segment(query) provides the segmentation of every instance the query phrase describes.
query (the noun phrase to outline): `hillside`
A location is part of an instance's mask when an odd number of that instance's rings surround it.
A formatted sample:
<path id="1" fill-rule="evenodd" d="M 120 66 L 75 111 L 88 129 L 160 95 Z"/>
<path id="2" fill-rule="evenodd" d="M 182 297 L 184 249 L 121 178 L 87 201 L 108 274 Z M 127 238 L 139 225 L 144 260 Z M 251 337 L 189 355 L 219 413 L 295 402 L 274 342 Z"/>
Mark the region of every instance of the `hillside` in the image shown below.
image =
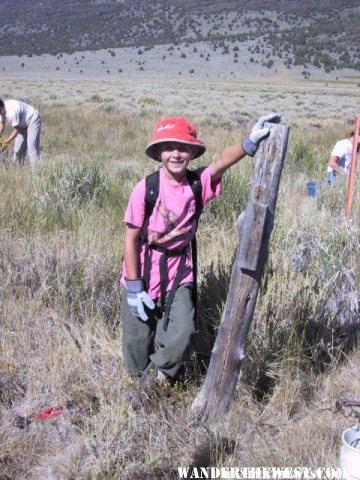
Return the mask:
<path id="1" fill-rule="evenodd" d="M 189 45 L 205 42 L 209 43 L 213 56 L 231 56 L 235 64 L 238 60 L 238 53 L 245 44 L 252 63 L 258 63 L 268 68 L 279 62 L 287 66 L 302 66 L 306 77 L 307 68 L 318 68 L 326 72 L 346 68 L 360 70 L 360 33 L 358 26 L 360 19 L 360 5 L 352 0 L 339 0 L 332 2 L 306 0 L 301 2 L 290 0 L 262 1 L 256 0 L 250 3 L 243 0 L 233 0 L 214 2 L 203 0 L 172 1 L 170 6 L 163 0 L 148 2 L 141 0 L 65 0 L 61 3 L 54 0 L 4 0 L 0 6 L 1 23 L 0 32 L 0 56 L 71 53 L 81 51 L 130 47 L 142 47 L 146 52 L 158 45 Z M 20 15 L 25 10 L 27 15 Z"/>

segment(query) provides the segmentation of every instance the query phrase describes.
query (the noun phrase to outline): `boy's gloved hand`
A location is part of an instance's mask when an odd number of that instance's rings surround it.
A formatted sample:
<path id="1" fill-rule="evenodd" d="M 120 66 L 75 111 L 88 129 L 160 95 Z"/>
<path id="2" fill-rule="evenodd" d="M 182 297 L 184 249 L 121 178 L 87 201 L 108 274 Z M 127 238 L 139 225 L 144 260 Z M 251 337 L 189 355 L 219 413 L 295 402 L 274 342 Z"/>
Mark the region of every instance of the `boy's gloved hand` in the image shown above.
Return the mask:
<path id="1" fill-rule="evenodd" d="M 11 142 L 11 140 L 7 139 L 0 139 L 0 145 L 4 146 L 8 146 Z"/>
<path id="2" fill-rule="evenodd" d="M 252 157 L 254 156 L 262 140 L 266 138 L 269 133 L 269 129 L 264 127 L 265 122 L 276 123 L 280 123 L 281 119 L 280 115 L 276 113 L 270 113 L 260 118 L 253 127 L 249 136 L 244 138 L 241 143 L 242 147 L 246 154 Z"/>
<path id="3" fill-rule="evenodd" d="M 127 291 L 127 302 L 133 315 L 140 318 L 143 321 L 147 321 L 148 317 L 144 309 L 144 305 L 151 309 L 151 310 L 155 308 L 155 304 L 144 289 L 144 285 L 143 281 L 140 277 L 139 279 L 133 280 L 126 279 Z"/>

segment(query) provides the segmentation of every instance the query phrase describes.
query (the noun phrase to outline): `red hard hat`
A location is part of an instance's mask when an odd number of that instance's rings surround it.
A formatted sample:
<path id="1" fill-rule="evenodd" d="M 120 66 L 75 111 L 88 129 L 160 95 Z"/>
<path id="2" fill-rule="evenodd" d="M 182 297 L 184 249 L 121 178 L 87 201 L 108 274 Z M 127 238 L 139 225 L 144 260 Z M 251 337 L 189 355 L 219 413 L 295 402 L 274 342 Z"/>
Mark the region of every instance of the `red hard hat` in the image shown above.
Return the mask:
<path id="1" fill-rule="evenodd" d="M 176 142 L 190 145 L 194 147 L 194 154 L 193 159 L 199 157 L 205 152 L 206 148 L 203 142 L 197 138 L 196 130 L 193 124 L 183 117 L 169 117 L 160 121 L 155 125 L 152 138 L 146 148 L 145 153 L 151 158 L 158 161 L 160 160 L 158 154 L 158 146 L 163 143 L 168 142 Z"/>

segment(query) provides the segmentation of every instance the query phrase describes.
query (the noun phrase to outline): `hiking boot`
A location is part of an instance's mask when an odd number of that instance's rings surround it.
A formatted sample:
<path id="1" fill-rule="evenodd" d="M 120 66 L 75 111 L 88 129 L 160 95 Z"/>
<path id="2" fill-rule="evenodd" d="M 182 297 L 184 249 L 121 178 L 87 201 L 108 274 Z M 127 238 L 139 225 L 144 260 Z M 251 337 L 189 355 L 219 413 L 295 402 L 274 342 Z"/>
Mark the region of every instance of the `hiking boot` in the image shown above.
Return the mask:
<path id="1" fill-rule="evenodd" d="M 146 402 L 146 400 L 143 396 L 141 391 L 138 389 L 134 388 L 130 388 L 124 392 L 122 396 L 123 396 L 123 400 L 129 405 L 136 410 L 141 408 L 145 406 Z"/>
<path id="2" fill-rule="evenodd" d="M 141 408 L 143 406 L 141 397 L 138 386 L 139 378 L 139 377 L 130 376 L 126 376 L 125 379 L 129 385 L 129 387 L 122 393 L 122 397 L 124 401 L 135 409 Z"/>
<path id="3" fill-rule="evenodd" d="M 165 374 L 160 370 L 151 362 L 144 372 L 144 373 L 139 382 L 139 385 L 143 391 L 144 394 L 148 399 L 150 401 L 158 398 L 164 394 L 167 386 L 167 378 Z"/>
<path id="4" fill-rule="evenodd" d="M 159 382 L 168 382 L 169 380 L 167 376 L 166 375 L 165 373 L 160 370 L 159 369 L 156 377 Z"/>
<path id="5" fill-rule="evenodd" d="M 168 377 L 151 362 L 145 370 L 142 376 L 132 381 L 134 385 L 124 392 L 123 397 L 126 402 L 134 408 L 137 409 L 143 407 L 152 401 L 161 398 L 159 397 L 169 396 L 170 392 L 170 385 Z"/>

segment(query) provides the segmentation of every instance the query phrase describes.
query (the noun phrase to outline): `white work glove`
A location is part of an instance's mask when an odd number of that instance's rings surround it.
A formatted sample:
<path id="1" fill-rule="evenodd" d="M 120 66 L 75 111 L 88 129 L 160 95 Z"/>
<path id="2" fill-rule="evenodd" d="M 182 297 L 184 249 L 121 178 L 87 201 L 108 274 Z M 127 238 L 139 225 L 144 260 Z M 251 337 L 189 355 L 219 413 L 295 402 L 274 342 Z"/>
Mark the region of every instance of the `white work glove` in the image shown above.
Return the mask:
<path id="1" fill-rule="evenodd" d="M 144 309 L 144 305 L 151 310 L 155 308 L 155 304 L 144 289 L 144 285 L 143 280 L 141 278 L 133 280 L 125 279 L 127 287 L 127 302 L 131 311 L 133 315 L 139 318 L 145 322 L 149 319 Z"/>
<path id="2" fill-rule="evenodd" d="M 260 118 L 253 127 L 249 136 L 244 138 L 241 143 L 243 149 L 246 154 L 253 157 L 258 149 L 261 142 L 263 140 L 269 135 L 269 128 L 264 128 L 265 122 L 276 123 L 280 123 L 281 119 L 280 115 L 276 113 L 270 113 Z"/>

